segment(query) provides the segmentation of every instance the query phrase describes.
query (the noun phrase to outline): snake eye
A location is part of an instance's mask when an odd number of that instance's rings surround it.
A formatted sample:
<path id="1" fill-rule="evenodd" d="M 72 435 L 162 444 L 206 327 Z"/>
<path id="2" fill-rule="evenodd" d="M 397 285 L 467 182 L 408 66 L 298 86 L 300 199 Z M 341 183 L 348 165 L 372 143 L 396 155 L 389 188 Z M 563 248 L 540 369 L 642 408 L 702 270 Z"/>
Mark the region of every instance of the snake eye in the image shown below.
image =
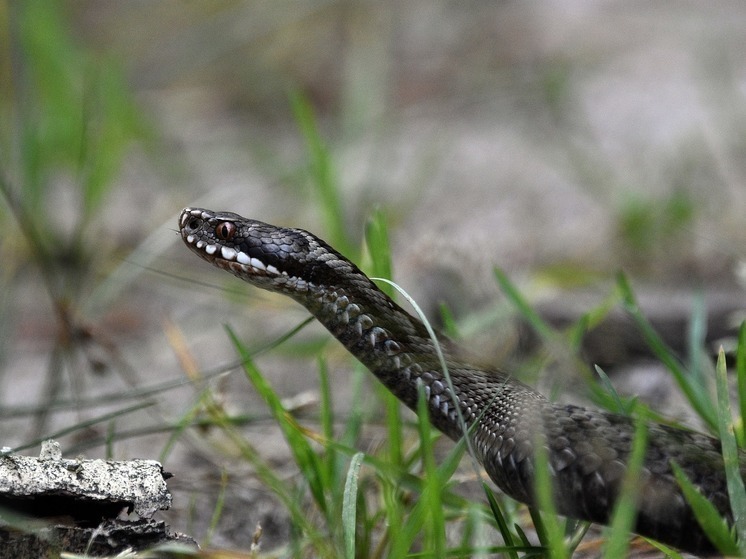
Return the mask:
<path id="1" fill-rule="evenodd" d="M 235 224 L 231 222 L 220 222 L 215 228 L 215 233 L 219 240 L 227 241 L 231 240 L 235 234 L 236 228 Z"/>

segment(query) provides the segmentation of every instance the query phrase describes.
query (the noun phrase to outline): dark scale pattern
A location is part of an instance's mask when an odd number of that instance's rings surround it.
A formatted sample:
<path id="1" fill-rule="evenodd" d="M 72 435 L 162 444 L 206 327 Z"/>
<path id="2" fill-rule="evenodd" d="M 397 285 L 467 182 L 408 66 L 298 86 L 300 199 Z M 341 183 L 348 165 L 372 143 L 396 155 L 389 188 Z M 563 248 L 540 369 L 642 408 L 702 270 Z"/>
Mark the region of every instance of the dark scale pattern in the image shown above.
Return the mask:
<path id="1" fill-rule="evenodd" d="M 432 424 L 456 441 L 464 435 L 462 417 L 467 427 L 478 421 L 471 440 L 476 456 L 494 482 L 509 495 L 527 504 L 533 503 L 534 449 L 538 443 L 547 449 L 557 509 L 569 517 L 606 523 L 618 495 L 632 445 L 634 425 L 630 418 L 577 407 L 554 405 L 532 389 L 501 372 L 482 370 L 456 360 L 443 341 L 453 392 L 442 374 L 435 349 L 423 325 L 383 294 L 358 268 L 325 243 L 306 231 L 277 227 L 229 213 L 186 208 L 178 221 L 185 244 L 202 258 L 260 288 L 287 294 L 305 307 L 406 405 L 415 410 L 419 384 L 429 403 Z M 730 523 L 731 517 L 719 441 L 708 436 L 650 423 L 646 456 L 640 480 L 639 510 L 635 531 L 693 553 L 711 552 L 712 547 L 687 506 L 673 478 L 669 461 L 675 461 Z"/>

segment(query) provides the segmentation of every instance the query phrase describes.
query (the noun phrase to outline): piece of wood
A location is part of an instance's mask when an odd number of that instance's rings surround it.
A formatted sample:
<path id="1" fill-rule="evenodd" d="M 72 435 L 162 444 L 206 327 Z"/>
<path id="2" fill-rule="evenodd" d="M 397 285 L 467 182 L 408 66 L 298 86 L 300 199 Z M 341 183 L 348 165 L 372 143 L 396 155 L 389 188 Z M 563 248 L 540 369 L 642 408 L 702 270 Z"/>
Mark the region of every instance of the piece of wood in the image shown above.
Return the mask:
<path id="1" fill-rule="evenodd" d="M 128 551 L 139 551 L 163 544 L 168 544 L 169 548 L 178 545 L 190 551 L 198 547 L 193 539 L 184 535 L 170 532 L 165 522 L 151 519 L 143 519 L 132 521 L 117 519 L 110 519 L 89 527 L 77 525 L 57 524 L 49 524 L 42 527 L 32 527 L 22 531 L 0 529 L 0 559 L 23 559 L 58 558 L 62 552 L 81 554 L 93 557 L 112 556 Z"/>
<path id="2" fill-rule="evenodd" d="M 167 524 L 151 519 L 156 512 L 170 508 L 172 498 L 165 481 L 171 475 L 164 472 L 160 463 L 153 460 L 112 461 L 62 458 L 58 442 L 45 440 L 39 458 L 10 454 L 0 455 L 0 520 L 4 526 L 0 526 L 0 558 L 14 558 L 56 556 L 62 551 L 103 555 L 118 553 L 126 549 L 143 549 L 161 542 L 177 541 L 195 543 L 188 537 L 169 533 Z M 136 514 L 136 519 L 125 519 L 119 515 Z"/>

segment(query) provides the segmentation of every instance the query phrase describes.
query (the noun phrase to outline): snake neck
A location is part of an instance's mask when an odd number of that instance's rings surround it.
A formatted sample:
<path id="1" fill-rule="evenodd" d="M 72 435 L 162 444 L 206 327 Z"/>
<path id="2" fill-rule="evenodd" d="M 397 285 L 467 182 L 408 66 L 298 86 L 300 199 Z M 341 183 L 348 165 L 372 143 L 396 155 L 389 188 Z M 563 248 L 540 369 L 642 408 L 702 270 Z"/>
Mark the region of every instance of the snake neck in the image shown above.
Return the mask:
<path id="1" fill-rule="evenodd" d="M 349 352 L 365 365 L 392 393 L 411 409 L 417 410 L 418 385 L 422 385 L 422 391 L 428 402 L 433 422 L 455 440 L 463 435 L 463 430 L 459 428 L 452 397 L 433 343 L 424 325 L 399 306 L 361 273 L 357 282 L 349 282 L 344 286 L 316 286 L 306 294 L 295 293 L 293 297 L 307 308 L 331 334 L 341 342 Z M 447 339 L 438 337 L 438 342 L 448 367 L 456 362 L 451 355 L 451 344 Z M 456 394 L 461 393 L 460 376 L 451 375 Z"/>
<path id="2" fill-rule="evenodd" d="M 403 379 L 405 384 L 415 385 L 421 375 L 418 367 L 410 366 L 415 362 L 428 368 L 436 367 L 435 348 L 423 324 L 408 313 L 370 282 L 366 285 L 357 285 L 341 287 L 320 285 L 313 295 L 295 298 L 302 304 L 357 358 L 379 377 L 387 371 L 400 371 L 403 378 L 396 378 L 398 386 Z M 385 313 L 372 311 L 385 308 Z M 446 353 L 448 348 L 441 347 Z"/>
<path id="3" fill-rule="evenodd" d="M 503 406 L 495 402 L 497 393 L 501 394 L 504 402 L 513 402 L 511 394 L 521 393 L 525 401 L 545 401 L 542 397 L 530 388 L 513 379 L 507 383 L 507 375 L 499 372 L 487 372 L 458 360 L 452 341 L 442 337 L 437 338 L 448 372 L 446 378 L 433 341 L 423 323 L 405 311 L 355 268 L 355 272 L 346 276 L 358 278 L 342 286 L 315 286 L 306 293 L 293 292 L 293 297 L 302 304 L 360 361 L 401 401 L 409 408 L 416 411 L 420 393 L 425 397 L 432 424 L 452 439 L 459 440 L 477 422 L 478 428 L 472 434 L 472 438 L 480 439 L 480 432 L 484 431 L 483 435 L 497 427 L 495 417 Z M 491 386 L 492 390 L 484 390 L 484 386 Z"/>

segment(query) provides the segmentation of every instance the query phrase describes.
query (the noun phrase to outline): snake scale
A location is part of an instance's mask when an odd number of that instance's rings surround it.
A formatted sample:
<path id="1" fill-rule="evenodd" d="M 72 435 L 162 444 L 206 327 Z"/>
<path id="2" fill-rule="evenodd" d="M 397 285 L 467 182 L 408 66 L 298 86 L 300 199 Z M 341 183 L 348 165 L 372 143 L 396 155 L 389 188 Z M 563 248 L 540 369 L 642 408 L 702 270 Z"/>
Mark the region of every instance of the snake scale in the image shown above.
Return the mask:
<path id="1" fill-rule="evenodd" d="M 518 501 L 534 504 L 534 446 L 539 440 L 547 450 L 556 508 L 564 516 L 600 523 L 608 523 L 629 460 L 635 425 L 630 417 L 551 402 L 525 384 L 498 370 L 485 370 L 461 361 L 445 339 L 442 346 L 452 384 L 450 389 L 425 326 L 390 299 L 352 263 L 315 235 L 303 230 L 278 227 L 231 213 L 186 207 L 179 217 L 179 229 L 185 245 L 205 260 L 258 287 L 287 295 L 304 306 L 405 405 L 416 410 L 419 385 L 424 391 L 433 425 L 455 441 L 468 434 L 477 459 L 500 489 Z M 672 474 L 670 462 L 675 461 L 704 496 L 732 523 L 720 442 L 712 437 L 651 422 L 648 427 L 648 444 L 639 483 L 638 511 L 634 531 L 692 553 L 711 553 L 715 548 L 701 529 Z M 741 472 L 746 473 L 742 455 Z"/>

